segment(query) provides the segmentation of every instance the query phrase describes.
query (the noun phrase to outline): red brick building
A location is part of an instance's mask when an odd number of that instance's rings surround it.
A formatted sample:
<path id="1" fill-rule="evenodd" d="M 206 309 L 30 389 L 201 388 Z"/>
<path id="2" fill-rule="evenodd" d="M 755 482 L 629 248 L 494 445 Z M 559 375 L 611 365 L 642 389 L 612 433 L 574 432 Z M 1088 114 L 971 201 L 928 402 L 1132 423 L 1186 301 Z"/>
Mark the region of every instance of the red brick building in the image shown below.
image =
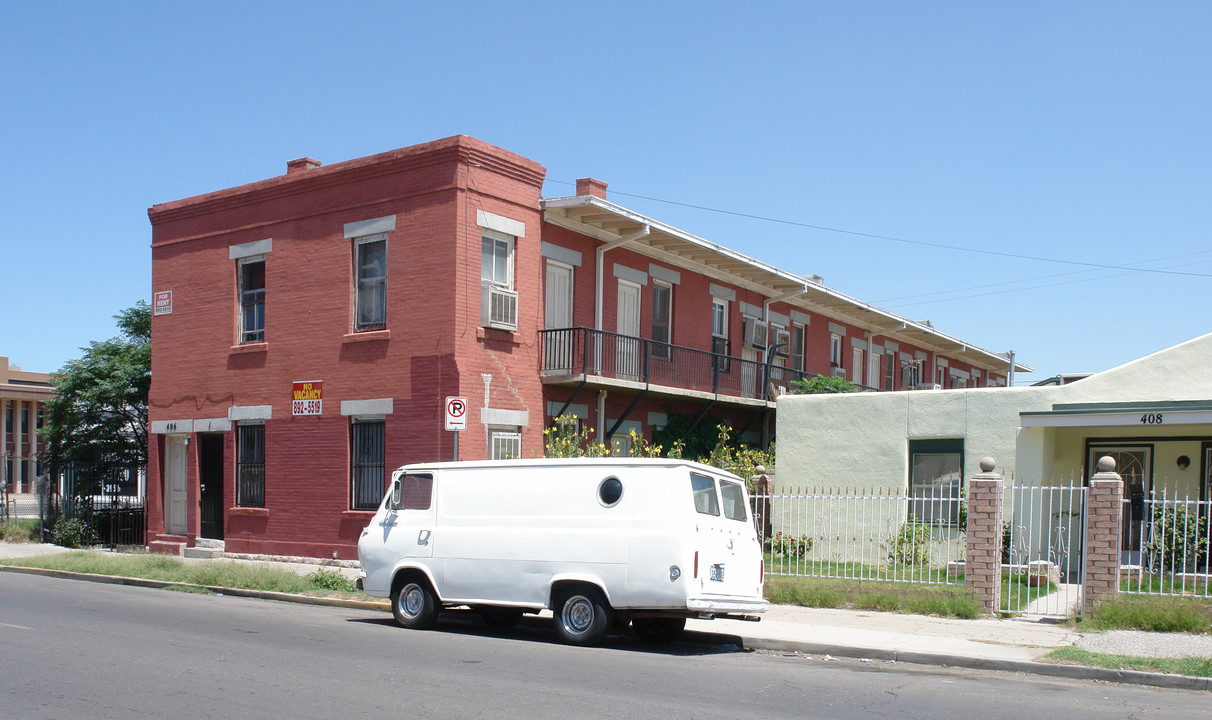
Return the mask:
<path id="1" fill-rule="evenodd" d="M 460 459 L 542 455 L 544 430 L 558 414 L 577 414 L 607 442 L 635 430 L 648 437 L 677 418 L 685 426 L 713 416 L 731 421 L 736 435 L 756 444 L 768 441 L 775 395 L 795 377 L 836 374 L 876 390 L 1005 384 L 1010 360 L 847 297 L 812 279 L 805 279 L 608 202 L 604 182 L 582 179 L 573 197 L 542 199 L 543 166 L 464 135 L 446 139 L 328 166 L 310 159 L 293 160 L 280 177 L 152 207 L 153 302 L 148 499 L 149 546 L 174 553 L 202 538 L 224 541 L 227 552 L 354 558 L 358 538 L 396 465 L 455 457 L 456 434 L 445 429 L 446 397 L 467 397 L 466 429 L 456 435 Z"/>

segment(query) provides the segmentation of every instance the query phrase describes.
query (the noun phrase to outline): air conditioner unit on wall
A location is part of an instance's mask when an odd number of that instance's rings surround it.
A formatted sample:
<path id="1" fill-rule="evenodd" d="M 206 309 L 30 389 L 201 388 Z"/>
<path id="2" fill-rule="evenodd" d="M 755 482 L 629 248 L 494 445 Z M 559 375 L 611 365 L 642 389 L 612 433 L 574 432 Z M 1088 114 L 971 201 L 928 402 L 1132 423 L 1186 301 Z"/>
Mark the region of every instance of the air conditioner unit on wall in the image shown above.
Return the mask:
<path id="1" fill-rule="evenodd" d="M 842 367 L 832 367 L 830 373 L 831 377 L 840 378 L 845 379 L 845 369 Z"/>
<path id="2" fill-rule="evenodd" d="M 768 345 L 768 327 L 767 322 L 746 316 L 744 318 L 744 345 L 762 350 L 766 350 Z"/>
<path id="3" fill-rule="evenodd" d="M 497 285 L 486 284 L 482 286 L 481 321 L 482 326 L 501 330 L 516 331 L 517 327 L 517 292 Z"/>

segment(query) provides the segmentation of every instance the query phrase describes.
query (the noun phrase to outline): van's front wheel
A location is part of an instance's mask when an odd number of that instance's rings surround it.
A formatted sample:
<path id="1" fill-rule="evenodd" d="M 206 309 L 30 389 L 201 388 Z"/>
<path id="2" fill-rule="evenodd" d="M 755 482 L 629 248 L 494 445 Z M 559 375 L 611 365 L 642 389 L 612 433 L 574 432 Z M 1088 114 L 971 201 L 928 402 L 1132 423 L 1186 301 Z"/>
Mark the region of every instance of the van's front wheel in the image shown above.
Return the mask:
<path id="1" fill-rule="evenodd" d="M 426 581 L 409 579 L 403 582 L 392 601 L 393 614 L 398 624 L 411 629 L 426 629 L 432 627 L 436 622 L 439 610 L 437 599 Z"/>
<path id="2" fill-rule="evenodd" d="M 598 589 L 590 587 L 579 587 L 560 592 L 554 608 L 554 622 L 556 631 L 562 641 L 573 645 L 590 645 L 595 644 L 604 638 L 610 625 L 612 610 Z"/>

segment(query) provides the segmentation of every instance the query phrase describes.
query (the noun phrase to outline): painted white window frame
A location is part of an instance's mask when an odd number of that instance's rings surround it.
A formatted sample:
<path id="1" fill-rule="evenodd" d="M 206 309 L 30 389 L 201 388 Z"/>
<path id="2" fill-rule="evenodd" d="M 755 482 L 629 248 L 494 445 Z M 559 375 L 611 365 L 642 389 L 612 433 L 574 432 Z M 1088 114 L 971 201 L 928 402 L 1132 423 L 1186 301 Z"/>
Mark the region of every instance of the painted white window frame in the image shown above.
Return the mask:
<path id="1" fill-rule="evenodd" d="M 652 357 L 657 359 L 670 360 L 671 356 L 673 313 L 673 283 L 653 278 L 652 283 L 652 310 L 651 325 Z M 658 312 L 659 306 L 658 297 L 662 292 L 665 296 L 664 308 L 665 318 L 663 322 L 658 320 Z M 657 331 L 663 327 L 665 335 L 663 339 L 657 337 Z"/>
<path id="2" fill-rule="evenodd" d="M 843 345 L 842 336 L 836 333 L 830 333 L 830 367 L 843 368 Z"/>
<path id="3" fill-rule="evenodd" d="M 265 312 L 267 268 L 265 254 L 241 258 L 237 260 L 238 308 L 238 321 L 237 344 L 248 344 L 265 342 Z M 260 263 L 262 267 L 261 271 L 262 279 L 259 301 L 246 304 L 246 294 L 258 292 L 257 290 L 250 291 L 245 288 L 245 267 Z M 246 310 L 247 306 L 260 306 L 260 329 L 248 329 L 246 322 Z M 250 338 L 250 334 L 257 335 Z"/>
<path id="4" fill-rule="evenodd" d="M 514 270 L 516 237 L 499 231 L 481 227 L 481 283 L 490 284 L 512 291 L 514 287 Z M 504 253 L 504 278 L 498 277 L 497 259 L 500 253 Z"/>
<path id="5" fill-rule="evenodd" d="M 389 250 L 387 232 L 354 238 L 354 285 L 353 328 L 355 332 L 381 330 L 387 327 L 386 314 L 387 304 L 388 254 Z M 383 267 L 381 276 L 363 276 L 363 251 L 367 246 L 381 242 L 383 249 Z M 379 308 L 380 318 L 379 322 L 369 321 L 363 322 L 362 309 L 364 299 L 370 299 L 362 294 L 376 288 L 379 290 Z"/>
<path id="6" fill-rule="evenodd" d="M 801 323 L 792 323 L 789 344 L 789 351 L 791 362 L 791 369 L 802 374 L 805 370 L 804 359 L 805 361 L 804 346 L 806 333 L 805 326 Z"/>

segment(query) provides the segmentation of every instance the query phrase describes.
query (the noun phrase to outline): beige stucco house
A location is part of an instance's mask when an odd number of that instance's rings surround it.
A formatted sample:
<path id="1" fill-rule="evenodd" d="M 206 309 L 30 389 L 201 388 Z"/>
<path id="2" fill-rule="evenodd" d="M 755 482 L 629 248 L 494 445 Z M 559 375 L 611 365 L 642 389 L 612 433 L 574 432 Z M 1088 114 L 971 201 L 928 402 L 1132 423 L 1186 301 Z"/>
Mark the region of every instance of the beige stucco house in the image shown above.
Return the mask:
<path id="1" fill-rule="evenodd" d="M 1207 501 L 1212 483 L 1212 333 L 1066 385 L 833 395 L 782 396 L 778 399 L 776 488 L 816 486 L 903 491 L 910 494 L 957 491 L 977 471 L 980 458 L 991 456 L 1008 481 L 1054 485 L 1083 482 L 1100 456 L 1112 455 L 1125 479 L 1124 497 L 1137 499 L 1164 488 L 1168 495 Z M 1126 531 L 1140 518 L 1125 518 Z"/>

